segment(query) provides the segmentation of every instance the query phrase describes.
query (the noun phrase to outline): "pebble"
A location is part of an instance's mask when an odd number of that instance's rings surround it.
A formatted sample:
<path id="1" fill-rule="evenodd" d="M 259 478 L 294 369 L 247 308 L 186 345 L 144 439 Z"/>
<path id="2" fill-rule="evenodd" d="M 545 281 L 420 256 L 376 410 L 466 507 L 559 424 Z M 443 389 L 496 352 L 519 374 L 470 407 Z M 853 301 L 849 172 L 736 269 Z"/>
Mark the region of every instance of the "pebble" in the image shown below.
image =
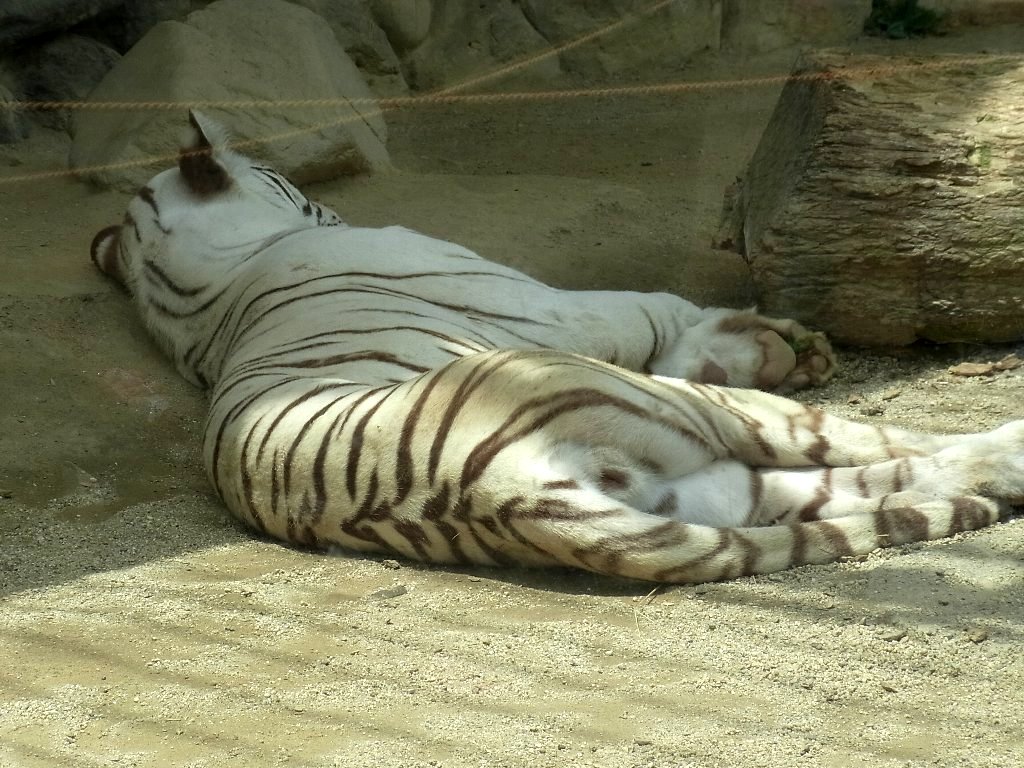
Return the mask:
<path id="1" fill-rule="evenodd" d="M 407 594 L 410 590 L 407 586 L 399 584 L 391 587 L 380 589 L 369 594 L 368 597 L 371 599 L 381 600 L 395 598 Z"/>
<path id="2" fill-rule="evenodd" d="M 983 628 L 977 627 L 973 627 L 966 630 L 966 636 L 972 643 L 979 644 L 985 642 L 989 637 L 988 631 Z"/>
<path id="3" fill-rule="evenodd" d="M 881 634 L 880 639 L 887 642 L 897 642 L 907 637 L 908 633 L 905 629 L 897 629 Z"/>

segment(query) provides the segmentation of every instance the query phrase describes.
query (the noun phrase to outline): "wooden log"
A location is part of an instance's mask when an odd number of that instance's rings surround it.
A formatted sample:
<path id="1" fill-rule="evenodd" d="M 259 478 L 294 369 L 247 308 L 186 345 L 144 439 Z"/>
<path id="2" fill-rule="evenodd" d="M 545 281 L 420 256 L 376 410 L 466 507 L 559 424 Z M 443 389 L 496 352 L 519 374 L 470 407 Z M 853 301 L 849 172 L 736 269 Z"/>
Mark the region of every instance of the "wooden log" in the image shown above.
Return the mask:
<path id="1" fill-rule="evenodd" d="M 825 52 L 806 55 L 797 65 L 746 172 L 729 191 L 716 244 L 741 253 L 751 269 L 762 312 L 788 317 L 829 333 L 837 341 L 863 345 L 903 345 L 920 338 L 936 341 L 1010 341 L 1024 338 L 1024 57 L 885 57 Z"/>

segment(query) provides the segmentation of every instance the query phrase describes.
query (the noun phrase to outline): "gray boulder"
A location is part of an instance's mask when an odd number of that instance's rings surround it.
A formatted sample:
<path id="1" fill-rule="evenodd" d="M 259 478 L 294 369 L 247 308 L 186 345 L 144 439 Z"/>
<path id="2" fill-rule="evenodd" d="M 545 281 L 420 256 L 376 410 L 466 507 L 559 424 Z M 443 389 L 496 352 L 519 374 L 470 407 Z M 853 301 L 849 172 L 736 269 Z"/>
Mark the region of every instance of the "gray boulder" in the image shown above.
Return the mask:
<path id="1" fill-rule="evenodd" d="M 563 66 L 568 70 L 589 77 L 599 77 L 653 62 L 679 61 L 701 50 L 718 48 L 721 23 L 721 0 L 691 0 L 685 3 L 669 3 L 651 12 L 652 3 L 648 0 L 588 0 L 584 2 L 551 2 L 547 0 L 522 0 L 521 4 L 528 21 L 552 44 L 561 44 L 601 30 L 606 30 L 582 45 L 567 48 L 560 56 Z"/>
<path id="2" fill-rule="evenodd" d="M 259 156 L 300 183 L 371 171 L 391 166 L 385 149 L 386 127 L 364 79 L 322 19 L 306 9 L 282 0 L 220 0 L 190 15 L 184 23 L 169 21 L 157 25 L 116 65 L 92 93 L 89 101 L 181 103 L 182 109 L 84 110 L 74 116 L 71 167 L 83 169 L 83 176 L 100 185 L 130 190 L 173 162 L 187 104 L 202 103 L 204 111 L 229 127 L 245 154 Z M 327 100 L 320 106 L 284 106 L 241 103 L 231 106 L 212 105 L 207 102 L 253 102 L 282 100 Z"/>
<path id="3" fill-rule="evenodd" d="M 385 32 L 378 24 L 365 0 L 291 0 L 296 3 L 316 13 L 326 21 L 339 42 L 362 73 L 373 91 L 379 95 L 388 96 L 406 94 L 408 88 L 401 71 L 399 60 Z"/>
<path id="4" fill-rule="evenodd" d="M 986 343 L 1024 341 L 1024 241 L 1020 236 L 1024 203 L 1024 115 L 1024 60 L 996 56 L 964 66 L 961 55 L 885 56 L 825 50 L 803 56 L 785 87 L 745 174 L 730 190 L 716 241 L 720 247 L 740 253 L 750 268 L 759 308 L 767 314 L 794 319 L 829 334 L 833 341 L 869 346 L 899 346 L 917 341 Z M 900 72 L 898 77 L 866 77 L 865 72 Z"/>
<path id="5" fill-rule="evenodd" d="M 122 5 L 93 19 L 75 30 L 104 43 L 120 53 L 124 53 L 143 37 L 145 33 L 157 23 L 168 20 L 183 20 L 197 5 L 206 4 L 189 0 L 122 0 Z"/>
<path id="6" fill-rule="evenodd" d="M 427 39 L 403 59 L 411 83 L 419 88 L 435 88 L 480 76 L 593 33 L 585 43 L 568 47 L 494 79 L 503 84 L 550 80 L 567 71 L 588 78 L 597 78 L 653 62 L 680 62 L 702 49 L 718 47 L 721 22 L 721 0 L 693 0 L 665 5 L 650 13 L 650 0 L 588 0 L 584 2 L 551 2 L 547 0 L 453 0 L 436 6 Z"/>
<path id="7" fill-rule="evenodd" d="M 34 49 L 23 58 L 20 74 L 21 86 L 25 99 L 37 101 L 76 101 L 84 99 L 121 57 L 112 49 L 92 39 L 73 34 L 58 37 Z M 39 110 L 34 113 L 36 120 L 45 126 L 60 130 L 68 130 L 70 126 L 70 111 L 66 109 L 53 110 Z"/>
<path id="8" fill-rule="evenodd" d="M 404 58 L 407 79 L 417 89 L 431 89 L 453 84 L 491 71 L 507 63 L 548 48 L 548 42 L 528 21 L 521 6 L 511 0 L 453 0 L 436 7 L 431 33 L 422 44 Z M 563 72 L 558 57 L 551 56 L 501 77 L 502 84 L 550 80 Z"/>
<path id="9" fill-rule="evenodd" d="M 832 45 L 849 42 L 859 36 L 872 9 L 872 0 L 830 0 L 824 3 L 810 3 L 805 0 L 723 0 L 722 39 L 723 47 L 749 54 L 772 51 L 797 44 Z"/>
<path id="10" fill-rule="evenodd" d="M 0 5 L 0 51 L 40 35 L 64 30 L 123 4 L 125 0 L 4 0 Z"/>
<path id="11" fill-rule="evenodd" d="M 14 94 L 4 85 L 0 82 L 0 144 L 14 143 L 28 136 L 28 126 L 21 112 L 3 106 L 16 100 Z"/>
<path id="12" fill-rule="evenodd" d="M 421 44 L 426 38 L 430 30 L 432 17 L 431 0 L 370 0 L 370 7 L 377 22 L 385 32 L 394 50 L 400 54 L 404 54 Z"/>

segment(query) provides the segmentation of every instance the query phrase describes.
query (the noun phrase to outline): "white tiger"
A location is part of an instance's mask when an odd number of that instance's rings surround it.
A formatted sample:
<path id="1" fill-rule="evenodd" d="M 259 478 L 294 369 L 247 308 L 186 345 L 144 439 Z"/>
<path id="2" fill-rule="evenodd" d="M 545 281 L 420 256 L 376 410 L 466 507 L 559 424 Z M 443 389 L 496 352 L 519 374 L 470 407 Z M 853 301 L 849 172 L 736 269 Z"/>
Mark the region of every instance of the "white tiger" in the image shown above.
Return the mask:
<path id="1" fill-rule="evenodd" d="M 199 114 L 191 114 L 194 139 L 182 152 L 178 168 L 160 173 L 132 199 L 122 225 L 101 231 L 91 245 L 94 263 L 129 290 L 147 327 L 186 378 L 211 391 L 203 452 L 210 480 L 233 514 L 258 530 L 297 544 L 380 552 L 440 563 L 567 565 L 625 577 L 670 582 L 719 580 L 866 553 L 878 547 L 941 537 L 991 524 L 1024 496 L 1024 422 L 1018 420 L 985 435 L 939 436 L 856 424 L 762 391 L 719 386 L 786 388 L 819 383 L 830 376 L 835 362 L 826 340 L 796 324 L 729 309 L 702 309 L 669 294 L 559 291 L 451 243 L 399 228 L 348 228 L 334 212 L 310 201 L 280 175 L 227 149 L 223 130 Z"/>

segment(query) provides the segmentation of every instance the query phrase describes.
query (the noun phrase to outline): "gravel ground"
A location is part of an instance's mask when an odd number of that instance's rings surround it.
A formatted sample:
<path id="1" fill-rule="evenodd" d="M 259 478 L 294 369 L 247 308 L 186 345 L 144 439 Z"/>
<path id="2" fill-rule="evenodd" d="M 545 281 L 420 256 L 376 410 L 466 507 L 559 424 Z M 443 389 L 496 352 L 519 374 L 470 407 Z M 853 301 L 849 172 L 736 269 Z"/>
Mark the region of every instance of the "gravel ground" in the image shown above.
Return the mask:
<path id="1" fill-rule="evenodd" d="M 567 572 L 439 569 L 379 559 L 311 554 L 255 538 L 232 522 L 207 489 L 197 452 L 204 401 L 162 361 L 136 325 L 122 295 L 92 272 L 86 249 L 93 232 L 119 217 L 126 200 L 63 179 L 0 185 L 5 275 L 0 291 L 0 650 L 0 766 L 338 766 L 346 768 L 578 767 L 1017 766 L 1024 754 L 1024 522 L 1017 520 L 948 541 L 884 551 L 858 561 L 709 586 L 661 588 Z M 392 149 L 400 173 L 322 186 L 312 192 L 359 224 L 401 223 L 461 242 L 561 285 L 671 289 L 701 302 L 743 305 L 752 294 L 741 262 L 708 248 L 725 184 L 741 169 L 770 112 L 778 89 L 712 90 L 684 97 L 427 110 L 394 115 Z M 948 373 L 953 364 L 993 361 L 1023 348 L 962 347 L 872 353 L 843 350 L 840 376 L 804 398 L 845 416 L 938 431 L 974 431 L 1021 416 L 1024 368 L 971 379 Z M 67 145 L 56 135 L 39 132 L 29 142 L 0 150 L 0 177 L 60 166 Z M 684 71 L 639 73 L 637 81 L 712 78 L 787 71 L 785 56 L 736 64 L 710 58 Z M 1020 29 L 928 42 L 927 46 L 973 50 L 1024 37 Z"/>

